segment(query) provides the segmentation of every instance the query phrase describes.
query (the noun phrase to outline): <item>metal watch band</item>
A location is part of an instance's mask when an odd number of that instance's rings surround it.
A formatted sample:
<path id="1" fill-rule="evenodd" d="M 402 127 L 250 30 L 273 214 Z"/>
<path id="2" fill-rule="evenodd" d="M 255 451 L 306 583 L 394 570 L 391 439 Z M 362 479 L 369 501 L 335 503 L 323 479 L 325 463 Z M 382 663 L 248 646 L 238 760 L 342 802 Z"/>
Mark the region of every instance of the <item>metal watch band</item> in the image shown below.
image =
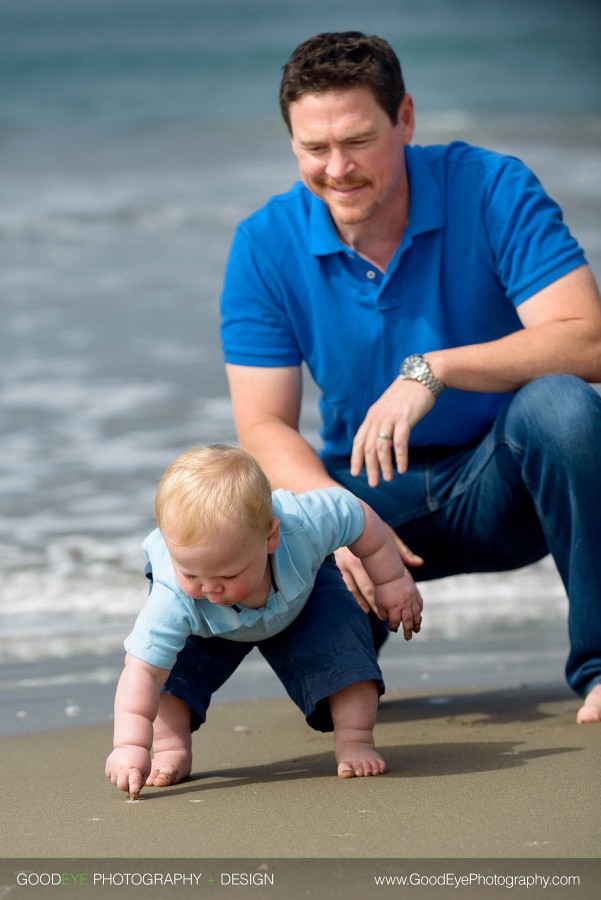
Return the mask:
<path id="1" fill-rule="evenodd" d="M 402 380 L 415 380 L 427 387 L 433 394 L 435 398 L 439 397 L 447 386 L 438 378 L 434 374 L 424 356 L 420 354 L 413 354 L 405 359 L 400 368 L 399 375 Z"/>

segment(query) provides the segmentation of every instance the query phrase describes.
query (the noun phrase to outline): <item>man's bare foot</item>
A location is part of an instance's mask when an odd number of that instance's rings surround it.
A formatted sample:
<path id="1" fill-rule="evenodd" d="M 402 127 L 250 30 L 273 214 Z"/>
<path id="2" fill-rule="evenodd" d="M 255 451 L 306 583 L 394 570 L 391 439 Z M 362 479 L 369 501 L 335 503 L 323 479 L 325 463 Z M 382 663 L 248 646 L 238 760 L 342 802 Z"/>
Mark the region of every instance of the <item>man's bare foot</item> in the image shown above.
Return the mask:
<path id="1" fill-rule="evenodd" d="M 601 722 L 601 684 L 594 687 L 585 698 L 584 702 L 577 715 L 577 724 L 585 724 Z"/>
<path id="2" fill-rule="evenodd" d="M 153 786 L 162 787 L 178 783 L 187 778 L 191 771 L 192 753 L 185 750 L 165 750 L 154 753 L 151 772 L 146 782 L 146 786 Z"/>
<path id="3" fill-rule="evenodd" d="M 338 765 L 337 773 L 340 778 L 349 778 L 384 774 L 386 770 L 386 765 L 383 759 L 375 749 L 372 743 L 357 741 L 336 741 L 335 748 L 335 754 Z"/>

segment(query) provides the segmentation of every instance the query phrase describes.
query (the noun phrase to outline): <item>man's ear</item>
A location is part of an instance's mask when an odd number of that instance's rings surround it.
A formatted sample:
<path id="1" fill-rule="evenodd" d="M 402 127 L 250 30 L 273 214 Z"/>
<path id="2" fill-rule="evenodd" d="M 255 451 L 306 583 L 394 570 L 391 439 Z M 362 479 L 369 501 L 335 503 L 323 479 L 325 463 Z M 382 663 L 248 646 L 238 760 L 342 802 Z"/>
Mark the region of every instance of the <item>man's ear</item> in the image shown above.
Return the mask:
<path id="1" fill-rule="evenodd" d="M 280 523 L 279 519 L 274 517 L 271 521 L 268 532 L 267 539 L 267 545 L 268 553 L 271 554 L 275 552 L 279 544 L 280 538 Z"/>
<path id="2" fill-rule="evenodd" d="M 399 107 L 397 123 L 402 127 L 404 143 L 409 145 L 413 136 L 415 125 L 415 110 L 412 95 L 405 94 Z"/>

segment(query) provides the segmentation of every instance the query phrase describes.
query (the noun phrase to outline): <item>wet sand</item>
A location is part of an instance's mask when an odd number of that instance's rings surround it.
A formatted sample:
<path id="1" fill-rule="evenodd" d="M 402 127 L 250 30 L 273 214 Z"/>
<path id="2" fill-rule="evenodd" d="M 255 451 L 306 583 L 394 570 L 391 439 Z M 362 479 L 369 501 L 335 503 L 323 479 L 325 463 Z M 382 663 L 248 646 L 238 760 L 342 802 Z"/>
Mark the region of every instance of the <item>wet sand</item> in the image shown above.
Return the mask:
<path id="1" fill-rule="evenodd" d="M 594 726 L 575 726 L 575 715 L 580 701 L 561 685 L 510 690 L 440 694 L 388 695 L 381 704 L 375 739 L 390 769 L 383 777 L 346 780 L 336 779 L 331 736 L 313 733 L 287 698 L 216 704 L 194 742 L 195 753 L 192 778 L 179 786 L 145 789 L 139 802 L 131 802 L 103 776 L 104 760 L 111 747 L 110 725 L 5 738 L 0 741 L 3 775 L 2 855 L 6 857 L 523 857 L 598 857 L 601 826 L 598 773 L 601 760 L 601 731 Z"/>
<path id="2" fill-rule="evenodd" d="M 238 897 L 245 886 L 257 900 L 328 900 L 339 895 L 351 900 L 394 895 L 426 900 L 450 894 L 480 898 L 520 897 L 596 899 L 601 881 L 599 767 L 601 760 L 601 729 L 574 724 L 579 702 L 564 685 L 547 683 L 520 688 L 476 691 L 389 693 L 381 704 L 375 739 L 390 768 L 385 776 L 344 780 L 336 778 L 331 736 L 313 733 L 287 698 L 221 703 L 210 708 L 208 722 L 195 737 L 193 775 L 185 784 L 144 790 L 140 800 L 132 803 L 103 776 L 104 762 L 111 746 L 111 725 L 0 738 L 3 777 L 0 876 L 0 897 L 12 900 L 49 896 L 40 879 L 80 879 L 80 889 L 95 898 L 211 896 L 211 891 Z M 405 881 L 378 885 L 381 877 Z M 549 893 L 552 878 L 562 879 Z"/>

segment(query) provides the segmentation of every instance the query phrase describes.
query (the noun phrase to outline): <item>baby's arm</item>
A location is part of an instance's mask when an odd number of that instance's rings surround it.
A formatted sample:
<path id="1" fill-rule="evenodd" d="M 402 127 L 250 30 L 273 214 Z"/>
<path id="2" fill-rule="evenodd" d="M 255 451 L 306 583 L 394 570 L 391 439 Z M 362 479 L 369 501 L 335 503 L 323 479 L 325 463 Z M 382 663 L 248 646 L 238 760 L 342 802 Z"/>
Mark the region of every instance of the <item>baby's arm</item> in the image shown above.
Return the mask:
<path id="1" fill-rule="evenodd" d="M 149 664 L 127 653 L 125 663 L 117 688 L 115 702 L 114 750 L 107 759 L 105 773 L 118 788 L 129 793 L 130 799 L 136 799 L 151 770 L 150 751 L 153 739 L 153 725 L 158 709 L 160 690 L 170 672 Z"/>
<path id="2" fill-rule="evenodd" d="M 405 640 L 411 640 L 412 633 L 420 631 L 423 601 L 413 580 L 405 568 L 386 525 L 366 503 L 360 501 L 363 508 L 364 516 L 364 529 L 359 538 L 349 545 L 351 552 L 361 560 L 367 574 L 374 584 L 375 612 L 384 620 L 388 621 L 390 629 L 395 633 L 402 624 Z"/>

